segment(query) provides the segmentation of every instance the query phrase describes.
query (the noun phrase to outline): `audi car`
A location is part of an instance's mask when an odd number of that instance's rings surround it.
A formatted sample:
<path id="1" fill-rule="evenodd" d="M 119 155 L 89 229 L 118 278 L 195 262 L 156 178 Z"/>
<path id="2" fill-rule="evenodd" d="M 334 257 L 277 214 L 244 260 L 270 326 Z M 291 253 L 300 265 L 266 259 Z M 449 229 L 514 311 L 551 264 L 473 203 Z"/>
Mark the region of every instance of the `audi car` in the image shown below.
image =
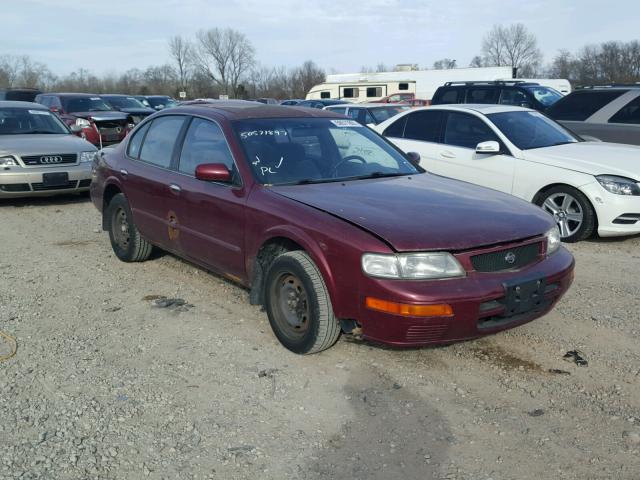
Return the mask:
<path id="1" fill-rule="evenodd" d="M 492 190 L 425 173 L 414 154 L 404 154 L 372 129 L 330 111 L 238 102 L 222 102 L 182 106 L 159 112 L 140 123 L 125 141 L 97 156 L 90 196 L 100 212 L 116 258 L 129 263 L 147 260 L 156 246 L 250 288 L 250 301 L 264 306 L 275 335 L 285 347 L 298 354 L 316 353 L 333 345 L 342 331 L 392 345 L 411 346 L 445 343 L 479 337 L 523 324 L 547 313 L 571 285 L 574 265 L 573 256 L 561 245 L 559 232 L 551 216 L 529 203 Z"/>
<path id="2" fill-rule="evenodd" d="M 35 103 L 14 101 L 0 101 L 0 198 L 52 195 L 62 193 L 87 192 L 91 181 L 91 166 L 97 150 L 92 144 L 73 134 L 72 130 L 56 115 L 47 110 L 44 106 Z M 80 129 L 74 126 L 74 130 Z"/>

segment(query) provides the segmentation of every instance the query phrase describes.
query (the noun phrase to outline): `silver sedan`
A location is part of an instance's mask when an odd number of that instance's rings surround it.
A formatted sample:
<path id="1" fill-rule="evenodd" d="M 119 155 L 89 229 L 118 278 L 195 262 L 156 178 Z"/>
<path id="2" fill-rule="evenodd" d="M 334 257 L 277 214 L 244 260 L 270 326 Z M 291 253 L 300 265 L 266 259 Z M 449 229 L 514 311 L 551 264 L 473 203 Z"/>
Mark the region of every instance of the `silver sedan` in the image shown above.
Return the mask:
<path id="1" fill-rule="evenodd" d="M 88 191 L 91 180 L 92 163 L 97 151 L 96 147 L 76 135 L 55 115 L 39 104 L 27 102 L 0 101 L 0 199 L 31 196 L 41 196 Z"/>

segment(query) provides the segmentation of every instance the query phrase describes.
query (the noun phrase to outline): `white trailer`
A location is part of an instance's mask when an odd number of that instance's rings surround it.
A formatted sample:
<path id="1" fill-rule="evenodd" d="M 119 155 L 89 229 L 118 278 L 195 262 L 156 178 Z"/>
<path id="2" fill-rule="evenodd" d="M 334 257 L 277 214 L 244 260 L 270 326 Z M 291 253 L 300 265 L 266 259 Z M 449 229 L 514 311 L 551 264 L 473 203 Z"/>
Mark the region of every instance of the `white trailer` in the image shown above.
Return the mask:
<path id="1" fill-rule="evenodd" d="M 370 101 L 375 101 L 387 96 L 399 93 L 414 93 L 416 98 L 430 100 L 438 87 L 452 81 L 490 81 L 512 77 L 513 71 L 512 67 L 484 67 L 480 68 L 461 68 L 441 70 L 424 70 L 369 73 L 338 74 L 328 75 L 325 83 L 314 86 L 306 96 L 306 99 L 323 99 L 327 98 L 351 100 L 355 102 Z"/>

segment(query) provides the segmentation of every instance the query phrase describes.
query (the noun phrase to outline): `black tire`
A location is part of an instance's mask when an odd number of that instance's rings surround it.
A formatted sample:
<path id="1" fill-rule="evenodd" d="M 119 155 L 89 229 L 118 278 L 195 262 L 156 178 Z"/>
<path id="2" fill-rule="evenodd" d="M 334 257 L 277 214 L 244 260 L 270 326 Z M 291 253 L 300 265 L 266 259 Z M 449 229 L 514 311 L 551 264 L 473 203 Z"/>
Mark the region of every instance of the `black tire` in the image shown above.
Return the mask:
<path id="1" fill-rule="evenodd" d="M 563 242 L 571 243 L 580 241 L 589 238 L 594 235 L 597 225 L 597 217 L 594 209 L 590 202 L 583 193 L 572 187 L 565 185 L 559 185 L 548 189 L 537 195 L 534 203 L 542 208 L 546 211 L 554 216 L 561 231 L 561 237 Z M 567 208 L 563 208 L 563 203 L 560 201 L 564 198 L 570 198 L 574 200 Z M 577 220 L 569 220 L 570 215 L 576 216 L 582 216 L 579 224 Z M 555 213 L 551 210 L 558 209 Z"/>
<path id="2" fill-rule="evenodd" d="M 316 265 L 304 251 L 293 251 L 284 253 L 277 257 L 270 266 L 265 279 L 265 306 L 271 326 L 278 340 L 289 350 L 298 354 L 310 354 L 319 352 L 334 345 L 340 334 L 340 326 L 334 315 L 331 302 L 324 280 Z"/>
<path id="3" fill-rule="evenodd" d="M 125 196 L 121 193 L 115 195 L 111 200 L 103 213 L 111 244 L 114 252 L 119 259 L 126 262 L 139 262 L 147 260 L 151 254 L 154 247 L 142 237 L 134 223 L 131 211 Z"/>

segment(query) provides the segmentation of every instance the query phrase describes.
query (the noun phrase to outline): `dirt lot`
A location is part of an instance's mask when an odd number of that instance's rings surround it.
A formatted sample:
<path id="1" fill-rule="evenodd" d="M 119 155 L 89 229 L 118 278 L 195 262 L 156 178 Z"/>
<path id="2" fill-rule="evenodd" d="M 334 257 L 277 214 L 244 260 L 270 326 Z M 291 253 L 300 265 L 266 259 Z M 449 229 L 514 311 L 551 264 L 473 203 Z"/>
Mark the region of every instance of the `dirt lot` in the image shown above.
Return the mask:
<path id="1" fill-rule="evenodd" d="M 0 255 L 0 329 L 18 339 L 17 356 L 0 363 L 0 478 L 91 479 L 432 479 L 640 479 L 640 238 L 592 241 L 570 246 L 577 259 L 576 284 L 554 312 L 524 327 L 486 339 L 440 348 L 397 350 L 341 339 L 332 350 L 309 357 L 294 356 L 278 344 L 262 311 L 249 305 L 247 291 L 167 254 L 141 264 L 123 264 L 114 257 L 96 211 L 87 199 L 69 198 L 11 201 L 0 204 L 2 251 Z M 194 306 L 177 309 L 154 308 L 149 296 L 181 297 Z M 562 360 L 565 352 L 578 348 L 590 363 L 584 367 Z"/>

